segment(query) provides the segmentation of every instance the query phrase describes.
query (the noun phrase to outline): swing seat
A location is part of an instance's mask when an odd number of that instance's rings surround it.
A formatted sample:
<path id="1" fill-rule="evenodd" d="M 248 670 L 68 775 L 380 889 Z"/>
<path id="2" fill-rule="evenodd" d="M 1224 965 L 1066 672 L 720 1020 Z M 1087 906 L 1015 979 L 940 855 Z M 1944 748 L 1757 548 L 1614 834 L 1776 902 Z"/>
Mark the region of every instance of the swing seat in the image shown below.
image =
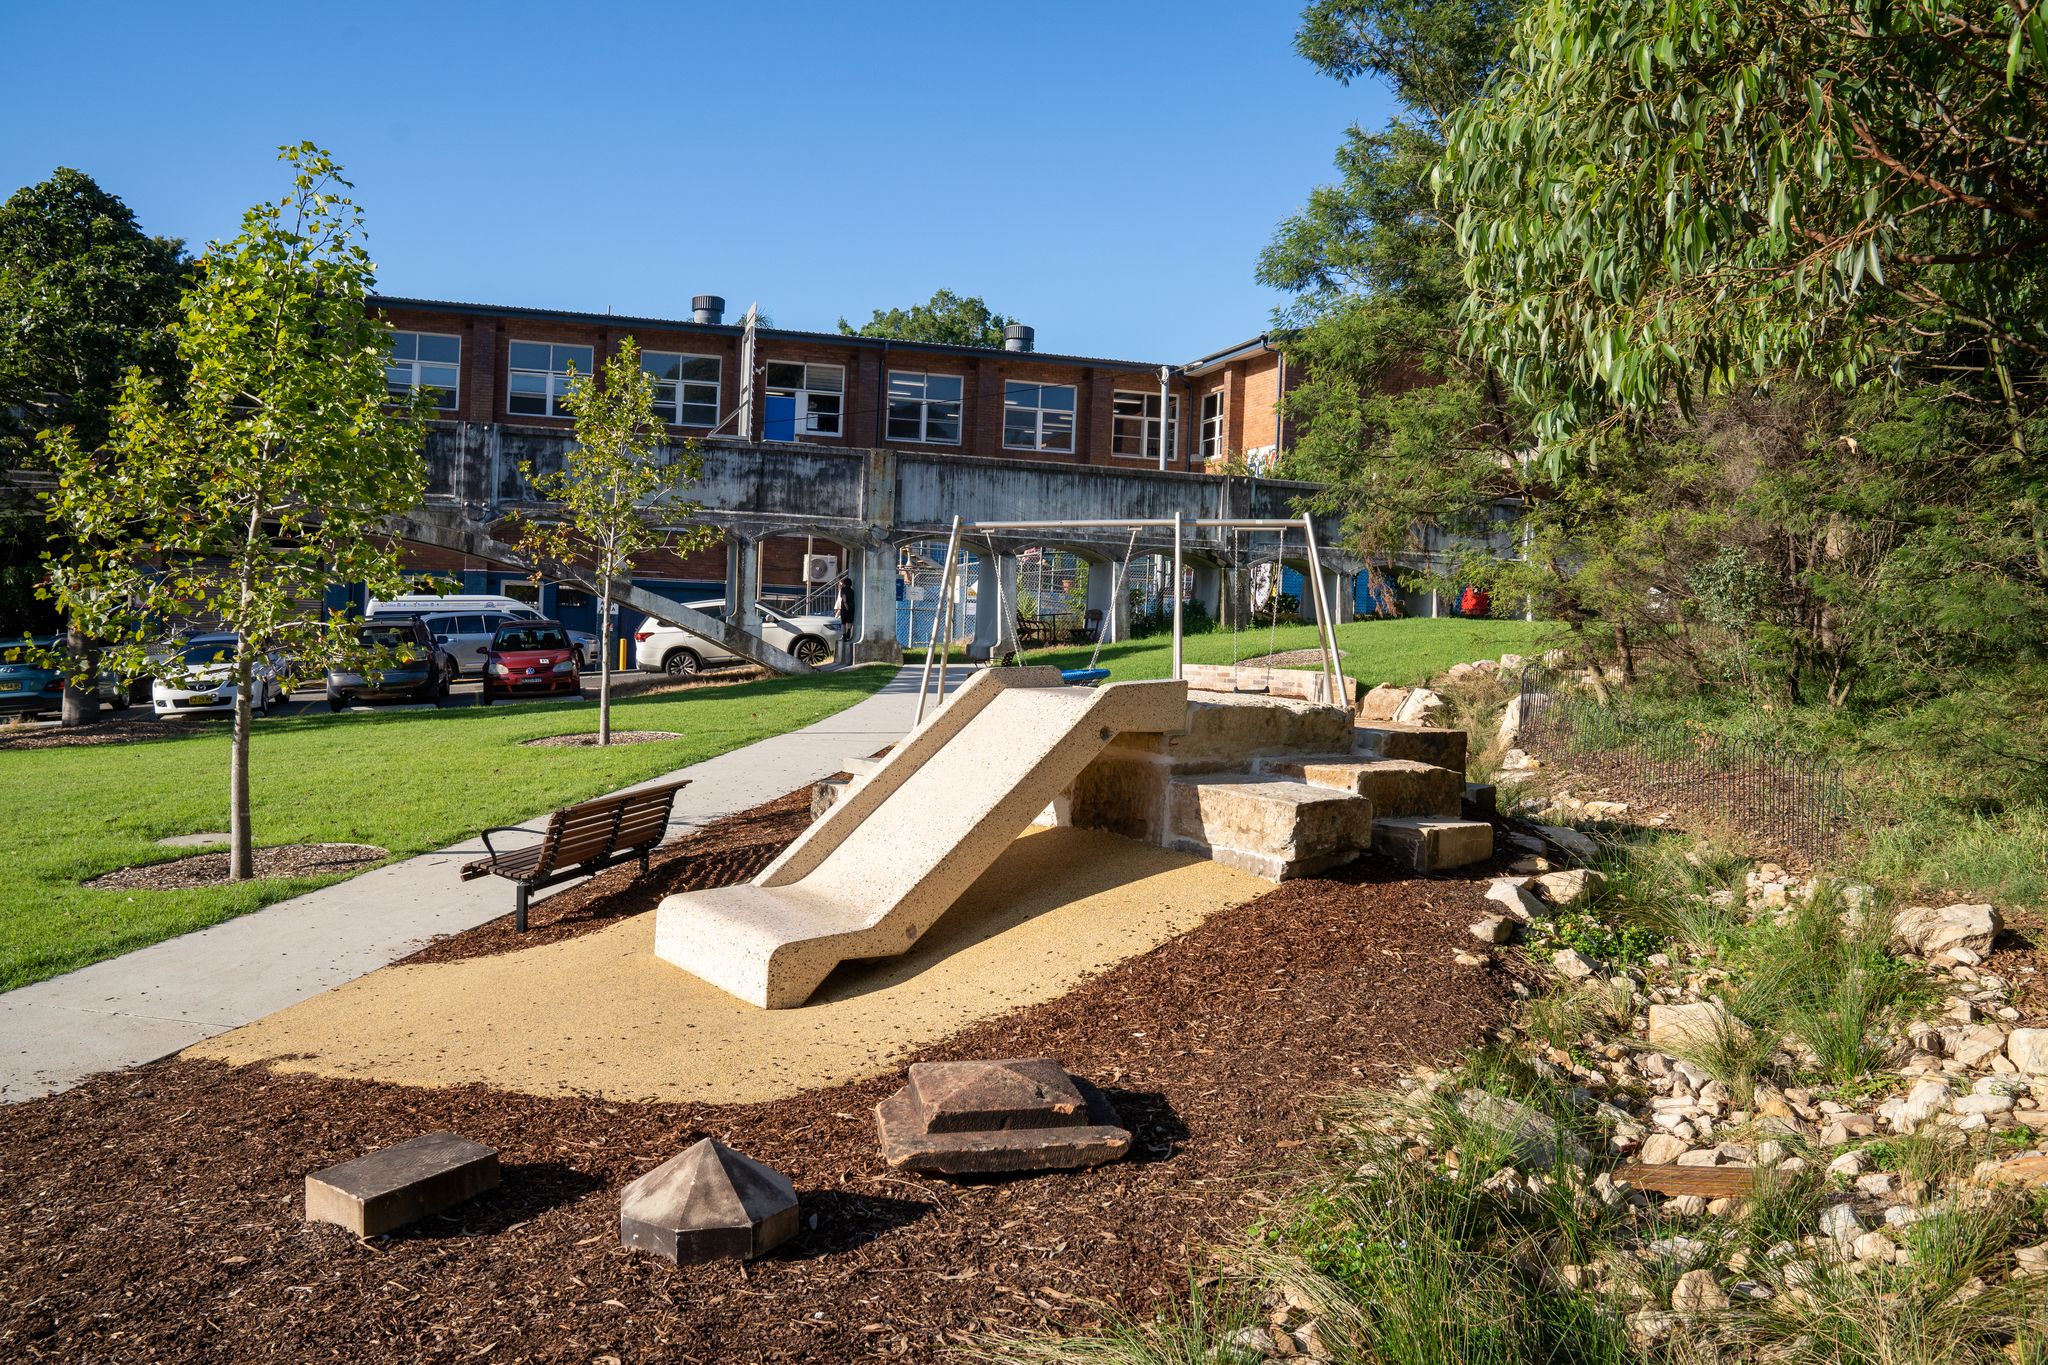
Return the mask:
<path id="1" fill-rule="evenodd" d="M 1065 685 L 1093 685 L 1109 678 L 1111 670 L 1104 668 L 1061 669 L 1061 678 Z"/>

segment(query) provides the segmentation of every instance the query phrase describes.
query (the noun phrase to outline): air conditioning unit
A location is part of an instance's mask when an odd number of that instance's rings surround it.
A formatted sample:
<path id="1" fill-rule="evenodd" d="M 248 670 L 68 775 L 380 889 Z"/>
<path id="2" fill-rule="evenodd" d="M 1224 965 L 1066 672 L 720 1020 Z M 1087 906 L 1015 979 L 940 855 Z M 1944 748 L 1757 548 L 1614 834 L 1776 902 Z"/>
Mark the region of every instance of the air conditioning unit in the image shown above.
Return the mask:
<path id="1" fill-rule="evenodd" d="M 804 581 L 813 584 L 828 582 L 838 577 L 839 573 L 837 556 L 822 554 L 807 554 L 804 563 Z"/>

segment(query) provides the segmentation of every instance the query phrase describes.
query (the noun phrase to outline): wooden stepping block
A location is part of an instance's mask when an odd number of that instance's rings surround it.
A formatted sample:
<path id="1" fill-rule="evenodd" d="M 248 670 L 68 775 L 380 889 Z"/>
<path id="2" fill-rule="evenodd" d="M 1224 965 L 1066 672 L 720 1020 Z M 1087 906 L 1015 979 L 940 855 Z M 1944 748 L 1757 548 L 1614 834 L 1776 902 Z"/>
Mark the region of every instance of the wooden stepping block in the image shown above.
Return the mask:
<path id="1" fill-rule="evenodd" d="M 306 1178 L 306 1220 L 333 1223 L 361 1237 L 374 1237 L 498 1187 L 502 1176 L 496 1150 L 447 1132 L 434 1132 L 312 1174 Z"/>
<path id="2" fill-rule="evenodd" d="M 1663 1165 L 1649 1165 L 1636 1163 L 1622 1166 L 1613 1171 L 1613 1178 L 1642 1190 L 1672 1196 L 1697 1195 L 1709 1198 L 1748 1198 L 1754 1193 L 1756 1172 L 1753 1168 Z"/>
<path id="3" fill-rule="evenodd" d="M 798 1198 L 791 1182 L 782 1174 L 707 1137 L 674 1158 L 634 1180 L 621 1194 L 621 1244 L 628 1249 L 646 1251 L 680 1265 L 723 1259 L 750 1259 L 764 1254 L 794 1236 L 799 1230 Z"/>
<path id="4" fill-rule="evenodd" d="M 875 1108 L 884 1159 L 891 1167 L 935 1174 L 968 1175 L 1086 1167 L 1114 1160 L 1128 1153 L 1131 1136 L 1102 1092 L 1047 1059 L 1011 1059 L 995 1061 L 920 1063 L 910 1067 L 909 1084 Z"/>

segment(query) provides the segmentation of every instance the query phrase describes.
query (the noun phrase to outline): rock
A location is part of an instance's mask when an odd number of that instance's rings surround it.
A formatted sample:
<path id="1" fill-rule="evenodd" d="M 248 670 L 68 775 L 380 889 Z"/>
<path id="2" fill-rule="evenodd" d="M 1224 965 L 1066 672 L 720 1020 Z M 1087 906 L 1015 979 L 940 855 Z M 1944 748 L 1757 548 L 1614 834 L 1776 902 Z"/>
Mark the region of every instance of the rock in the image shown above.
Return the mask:
<path id="1" fill-rule="evenodd" d="M 1647 1165 L 1673 1164 L 1690 1149 L 1683 1139 L 1669 1133 L 1653 1133 L 1645 1139 L 1638 1153 L 1638 1160 Z"/>
<path id="2" fill-rule="evenodd" d="M 308 1221 L 334 1223 L 363 1238 L 378 1236 L 499 1186 L 502 1175 L 496 1150 L 447 1132 L 433 1132 L 308 1175 L 305 1184 L 305 1215 Z"/>
<path id="3" fill-rule="evenodd" d="M 1469 926 L 1469 934 L 1483 943 L 1498 945 L 1509 942 L 1515 934 L 1515 923 L 1504 916 L 1487 916 Z"/>
<path id="4" fill-rule="evenodd" d="M 1851 1151 L 1835 1157 L 1826 1168 L 1830 1174 L 1853 1180 L 1861 1176 L 1865 1168 L 1866 1160 L 1861 1152 Z"/>
<path id="5" fill-rule="evenodd" d="M 1469 1088 L 1455 1101 L 1458 1109 L 1469 1121 L 1497 1130 L 1521 1166 L 1540 1169 L 1554 1165 L 1561 1154 L 1575 1165 L 1583 1166 L 1591 1158 L 1585 1148 L 1547 1116 L 1521 1102 Z"/>
<path id="6" fill-rule="evenodd" d="M 2048 1029 L 2040 1028 L 2014 1029 L 2006 1041 L 2006 1055 L 2020 1072 L 2032 1076 L 2048 1076 Z"/>
<path id="7" fill-rule="evenodd" d="M 1460 951 L 1453 954 L 1453 961 L 1458 965 L 1466 967 L 1477 967 L 1485 964 L 1488 960 L 1484 955 L 1465 951 Z"/>
<path id="8" fill-rule="evenodd" d="M 1538 832 L 1549 842 L 1579 860 L 1588 860 L 1598 855 L 1599 847 L 1593 839 L 1579 831 L 1565 826 L 1547 825 L 1537 825 Z"/>
<path id="9" fill-rule="evenodd" d="M 1576 981 L 1587 979 L 1597 974 L 1598 967 L 1576 949 L 1566 948 L 1558 951 L 1552 955 L 1552 966 L 1567 979 Z"/>
<path id="10" fill-rule="evenodd" d="M 1543 693 L 1530 693 L 1510 698 L 1503 711 L 1497 737 L 1499 747 L 1505 748 L 1515 745 L 1525 725 L 1540 716 L 1550 703 L 1550 697 Z"/>
<path id="11" fill-rule="evenodd" d="M 1950 1058 L 1967 1068 L 1980 1066 L 2008 1050 L 2010 1043 L 2003 1030 L 1992 1024 L 1977 1024 L 1960 1029 L 1954 1037 L 1944 1037 L 1945 1050 Z M 2048 1039 L 2048 1032 L 2044 1032 L 2044 1039 Z"/>
<path id="12" fill-rule="evenodd" d="M 1882 1232 L 1871 1231 L 1856 1237 L 1850 1245 L 1850 1252 L 1858 1261 L 1890 1261 L 1894 1245 Z"/>
<path id="13" fill-rule="evenodd" d="M 1906 1096 L 1888 1101 L 1879 1107 L 1879 1114 L 1899 1133 L 1909 1133 L 1948 1108 L 1950 1091 L 1945 1081 L 1929 1078 L 1917 1082 Z"/>
<path id="14" fill-rule="evenodd" d="M 1532 884 L 1533 890 L 1546 901 L 1561 908 L 1573 905 L 1595 892 L 1606 881 L 1602 873 L 1589 869 L 1571 869 L 1550 872 L 1537 876 Z"/>
<path id="15" fill-rule="evenodd" d="M 1485 893 L 1487 899 L 1504 907 L 1510 916 L 1525 923 L 1549 915 L 1549 907 L 1516 881 L 1508 878 L 1496 878 Z"/>
<path id="16" fill-rule="evenodd" d="M 1263 1328 L 1253 1326 L 1240 1329 L 1230 1337 L 1230 1344 L 1239 1350 L 1264 1358 L 1279 1355 L 1279 1348 L 1274 1335 Z"/>
<path id="17" fill-rule="evenodd" d="M 1942 907 L 1908 906 L 1894 917 L 1892 935 L 1894 944 L 1923 957 L 1932 957 L 1959 948 L 1981 955 L 1989 952 L 2002 923 L 1996 910 L 1990 904 L 1957 904 Z"/>
<path id="18" fill-rule="evenodd" d="M 1973 1177 L 1984 1183 L 2017 1185 L 2036 1188 L 2048 1188 L 2048 1154 L 2033 1154 L 2002 1161 L 1988 1161 L 1980 1164 Z"/>
<path id="19" fill-rule="evenodd" d="M 1839 1244 L 1847 1245 L 1851 1243 L 1865 1231 L 1853 1208 L 1847 1203 L 1836 1203 L 1827 1207 L 1820 1215 L 1819 1224 L 1821 1233 Z"/>
<path id="20" fill-rule="evenodd" d="M 1702 1240 L 1681 1235 L 1653 1240 L 1644 1245 L 1644 1251 L 1649 1258 L 1671 1262 L 1673 1266 L 1684 1269 L 1701 1266 L 1710 1259 L 1715 1249 L 1712 1244 Z"/>
<path id="21" fill-rule="evenodd" d="M 1421 723 L 1443 706 L 1444 700 L 1439 694 L 1427 688 L 1417 688 L 1410 691 L 1397 708 L 1391 719 L 1396 723 L 1409 724 Z"/>
<path id="22" fill-rule="evenodd" d="M 1997 1093 L 1961 1095 L 1951 1102 L 1951 1110 L 1958 1114 L 1979 1114 L 1988 1116 L 2013 1110 L 2015 1102 L 2012 1096 Z"/>
<path id="23" fill-rule="evenodd" d="M 1647 1037 L 1650 1044 L 1662 1050 L 1697 1050 L 1709 1047 L 1724 1039 L 1747 1039 L 1749 1030 L 1717 1003 L 1704 1001 L 1684 1004 L 1651 1004 L 1647 1012 Z"/>
<path id="24" fill-rule="evenodd" d="M 2015 1250 L 2013 1254 L 2016 1267 L 2015 1276 L 2032 1278 L 2048 1275 L 2048 1241 Z"/>
<path id="25" fill-rule="evenodd" d="M 1683 1323 L 1683 1315 L 1673 1312 L 1645 1310 L 1631 1314 L 1626 1320 L 1631 1335 L 1645 1344 L 1653 1345 L 1665 1339 Z"/>
<path id="26" fill-rule="evenodd" d="M 627 1185 L 620 1197 L 621 1244 L 628 1249 L 646 1251 L 680 1265 L 757 1257 L 795 1236 L 799 1229 L 798 1198 L 786 1176 L 707 1137 Z"/>
<path id="27" fill-rule="evenodd" d="M 1716 1311 L 1727 1308 L 1730 1302 L 1728 1295 L 1724 1292 L 1710 1269 L 1702 1268 L 1688 1271 L 1679 1277 L 1672 1290 L 1671 1304 L 1674 1311 L 1690 1314 Z"/>
<path id="28" fill-rule="evenodd" d="M 1056 1062 L 1043 1058 L 920 1063 L 911 1065 L 908 1085 L 876 1106 L 883 1158 L 893 1168 L 952 1175 L 1076 1168 L 1116 1160 L 1128 1152 L 1132 1137 L 1099 1089 L 1068 1073 Z"/>
<path id="29" fill-rule="evenodd" d="M 1854 1180 L 1858 1193 L 1874 1199 L 1888 1198 L 1895 1192 L 1895 1177 L 1889 1172 L 1865 1172 Z"/>

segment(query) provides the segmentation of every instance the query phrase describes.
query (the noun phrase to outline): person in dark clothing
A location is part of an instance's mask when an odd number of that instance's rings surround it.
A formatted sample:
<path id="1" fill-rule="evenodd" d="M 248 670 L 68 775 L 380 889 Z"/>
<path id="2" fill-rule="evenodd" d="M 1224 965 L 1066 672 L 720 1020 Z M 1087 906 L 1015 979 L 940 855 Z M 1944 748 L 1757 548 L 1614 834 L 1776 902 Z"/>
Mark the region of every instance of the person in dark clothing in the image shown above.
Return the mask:
<path id="1" fill-rule="evenodd" d="M 853 586 L 850 575 L 841 577 L 837 585 L 834 602 L 834 613 L 841 625 L 840 661 L 850 663 L 854 637 L 855 610 Z"/>

